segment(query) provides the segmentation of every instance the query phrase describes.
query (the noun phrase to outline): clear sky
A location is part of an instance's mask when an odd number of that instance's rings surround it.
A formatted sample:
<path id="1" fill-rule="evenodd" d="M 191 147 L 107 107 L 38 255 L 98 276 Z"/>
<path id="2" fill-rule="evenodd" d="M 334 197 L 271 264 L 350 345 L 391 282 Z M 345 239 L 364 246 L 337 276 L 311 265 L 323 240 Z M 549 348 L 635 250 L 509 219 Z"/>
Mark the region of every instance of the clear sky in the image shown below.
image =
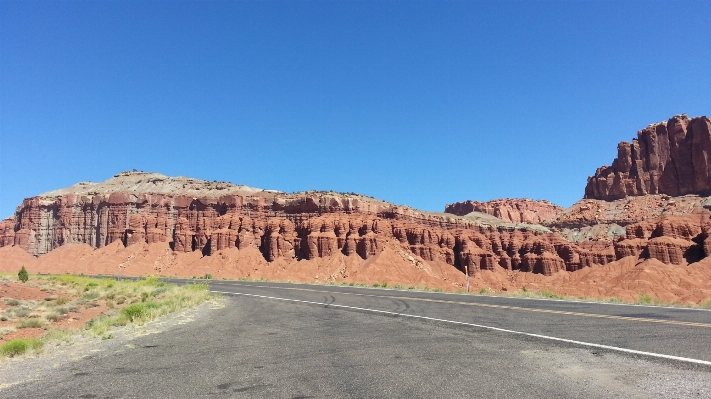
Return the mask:
<path id="1" fill-rule="evenodd" d="M 179 2 L 175 1 L 19 2 L 1 1 L 0 12 L 0 217 L 9 216 L 24 198 L 81 181 L 102 181 L 124 170 L 137 169 L 286 191 L 317 190 L 352 191 L 426 210 L 441 211 L 447 203 L 468 199 L 483 200 L 505 197 L 546 199 L 567 207 L 582 197 L 587 177 L 615 157 L 617 142 L 632 139 L 638 129 L 680 113 L 711 115 L 711 1 L 607 1 L 491 1 L 280 1 Z"/>

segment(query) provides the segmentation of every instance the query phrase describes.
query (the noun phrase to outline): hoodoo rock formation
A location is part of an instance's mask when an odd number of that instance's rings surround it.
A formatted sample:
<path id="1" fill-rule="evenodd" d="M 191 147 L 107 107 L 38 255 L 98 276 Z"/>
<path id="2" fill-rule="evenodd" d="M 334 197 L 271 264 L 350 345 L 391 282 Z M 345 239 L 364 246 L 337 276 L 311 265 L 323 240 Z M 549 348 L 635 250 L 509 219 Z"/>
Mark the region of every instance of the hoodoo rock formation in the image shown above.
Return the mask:
<path id="1" fill-rule="evenodd" d="M 589 177 L 585 192 L 585 199 L 615 200 L 631 196 L 638 196 L 650 194 L 664 194 L 675 196 L 690 194 L 711 195 L 711 119 L 705 116 L 689 119 L 685 113 L 673 117 L 667 121 L 650 125 L 637 133 L 638 139 L 632 139 L 632 143 L 622 142 L 618 145 L 618 155 L 611 165 L 598 168 L 593 176 Z"/>
<path id="2" fill-rule="evenodd" d="M 564 211 L 564 208 L 545 200 L 517 199 L 505 198 L 482 202 L 468 200 L 464 202 L 458 202 L 446 205 L 445 212 L 448 213 L 463 216 L 472 212 L 479 212 L 491 215 L 508 222 L 519 223 L 539 224 L 545 220 L 552 218 Z"/>

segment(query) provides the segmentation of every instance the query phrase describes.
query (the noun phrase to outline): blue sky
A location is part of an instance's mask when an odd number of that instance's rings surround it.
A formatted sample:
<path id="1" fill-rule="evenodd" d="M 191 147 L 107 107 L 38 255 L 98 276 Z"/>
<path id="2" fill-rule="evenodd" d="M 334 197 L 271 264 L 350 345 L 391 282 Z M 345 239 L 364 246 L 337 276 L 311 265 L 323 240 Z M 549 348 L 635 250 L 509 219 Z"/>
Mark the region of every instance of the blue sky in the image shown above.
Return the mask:
<path id="1" fill-rule="evenodd" d="M 614 158 L 618 141 L 631 139 L 640 128 L 682 112 L 694 116 L 711 114 L 711 2 L 611 1 L 522 2 L 486 1 L 218 2 L 101 1 L 21 2 L 4 1 L 0 3 L 0 217 L 9 216 L 23 198 L 82 181 L 102 181 L 123 170 L 138 169 L 287 191 L 316 190 L 353 191 L 426 210 L 441 211 L 447 203 L 466 199 L 483 200 L 505 197 L 547 199 L 567 207 L 582 197 L 587 176 Z"/>

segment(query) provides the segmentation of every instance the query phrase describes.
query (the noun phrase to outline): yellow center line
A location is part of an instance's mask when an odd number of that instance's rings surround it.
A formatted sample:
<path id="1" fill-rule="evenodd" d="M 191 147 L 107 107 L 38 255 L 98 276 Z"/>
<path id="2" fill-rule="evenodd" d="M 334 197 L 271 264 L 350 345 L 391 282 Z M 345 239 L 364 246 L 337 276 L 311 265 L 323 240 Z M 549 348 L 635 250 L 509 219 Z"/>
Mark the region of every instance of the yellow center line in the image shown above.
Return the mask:
<path id="1" fill-rule="evenodd" d="M 503 305 L 489 304 L 470 302 L 452 301 L 436 299 L 397 296 L 354 293 L 327 291 L 307 288 L 289 287 L 281 287 L 246 285 L 241 286 L 260 288 L 266 288 L 303 291 L 368 297 L 394 299 L 404 300 L 403 299 L 426 302 L 442 303 L 481 307 L 545 313 L 575 316 L 599 318 L 605 318 L 629 321 L 634 321 L 698 327 L 711 328 L 711 324 L 669 320 L 665 320 L 646 318 L 588 313 L 543 309 Z"/>

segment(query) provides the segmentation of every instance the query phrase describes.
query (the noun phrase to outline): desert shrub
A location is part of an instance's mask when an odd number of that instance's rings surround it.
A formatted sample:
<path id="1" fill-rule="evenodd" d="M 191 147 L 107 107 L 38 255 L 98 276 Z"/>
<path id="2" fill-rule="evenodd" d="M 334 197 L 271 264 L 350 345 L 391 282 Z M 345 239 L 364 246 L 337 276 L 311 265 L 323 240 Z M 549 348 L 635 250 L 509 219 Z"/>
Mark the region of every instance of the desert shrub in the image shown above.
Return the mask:
<path id="1" fill-rule="evenodd" d="M 69 313 L 69 309 L 66 307 L 57 307 L 56 310 L 57 313 L 61 315 L 65 315 Z"/>
<path id="2" fill-rule="evenodd" d="M 562 297 L 558 295 L 548 291 L 542 291 L 541 294 L 542 297 L 546 298 L 557 299 L 561 299 Z"/>
<path id="3" fill-rule="evenodd" d="M 33 319 L 28 319 L 22 320 L 17 323 L 17 328 L 43 328 L 46 326 L 45 325 L 42 321 L 38 319 L 32 318 Z"/>
<path id="4" fill-rule="evenodd" d="M 651 304 L 653 300 L 652 299 L 649 295 L 645 294 L 641 294 L 638 298 L 637 303 L 644 304 Z"/>
<path id="5" fill-rule="evenodd" d="M 11 306 L 18 306 L 20 305 L 20 301 L 16 299 L 10 298 L 6 298 L 4 301 L 6 305 Z"/>
<path id="6" fill-rule="evenodd" d="M 120 296 L 116 298 L 116 303 L 120 305 L 126 302 L 126 297 L 122 296 Z"/>
<path id="7" fill-rule="evenodd" d="M 80 312 L 79 311 L 79 307 L 76 305 L 70 305 L 64 308 L 69 312 L 76 313 Z"/>
<path id="8" fill-rule="evenodd" d="M 84 294 L 82 298 L 87 300 L 91 300 L 96 299 L 99 297 L 99 293 L 95 291 L 90 291 L 92 292 L 86 292 L 88 293 Z"/>
<path id="9" fill-rule="evenodd" d="M 15 309 L 14 312 L 15 316 L 18 317 L 28 317 L 30 314 L 30 310 L 25 308 L 21 308 L 19 309 Z"/>
<path id="10" fill-rule="evenodd" d="M 31 349 L 38 349 L 42 347 L 42 341 L 35 339 L 15 339 L 5 343 L 0 346 L 0 354 L 10 357 L 20 355 Z"/>
<path id="11" fill-rule="evenodd" d="M 113 326 L 120 326 L 129 323 L 141 323 L 149 321 L 166 314 L 191 306 L 198 304 L 210 298 L 207 284 L 191 284 L 180 287 L 168 286 L 154 279 L 147 282 L 145 280 L 137 283 L 132 282 L 129 284 L 142 284 L 139 286 L 149 286 L 161 288 L 165 286 L 165 290 L 159 301 L 155 302 L 147 300 L 149 296 L 147 291 L 141 292 L 141 297 L 147 298 L 143 303 L 138 297 L 134 297 L 132 302 L 119 311 L 115 310 L 91 320 L 86 324 L 86 328 L 92 334 L 107 339 L 112 337 L 108 330 Z M 124 303 L 128 300 L 120 295 L 115 301 Z M 156 292 L 156 288 L 148 292 Z"/>
<path id="12" fill-rule="evenodd" d="M 702 301 L 699 306 L 702 308 L 707 309 L 711 309 L 711 299 L 707 299 L 707 300 Z"/>
<path id="13" fill-rule="evenodd" d="M 56 300 L 56 304 L 59 305 L 63 305 L 69 302 L 69 299 L 65 297 L 58 297 Z"/>
<path id="14" fill-rule="evenodd" d="M 153 297 L 156 297 L 166 292 L 169 289 L 166 287 L 160 287 L 156 289 L 151 293 L 152 298 Z"/>
<path id="15" fill-rule="evenodd" d="M 29 276 L 27 271 L 23 265 L 18 273 L 18 279 L 22 282 L 24 283 L 28 281 L 29 280 Z"/>
<path id="16" fill-rule="evenodd" d="M 146 292 L 142 292 L 141 295 L 141 302 L 146 302 L 147 298 L 148 300 L 149 295 L 150 294 Z"/>
<path id="17" fill-rule="evenodd" d="M 147 312 L 147 308 L 144 303 L 138 303 L 132 304 L 127 306 L 121 310 L 121 314 L 127 318 L 131 323 L 145 316 Z"/>
<path id="18" fill-rule="evenodd" d="M 211 279 L 213 278 L 212 274 L 208 273 L 206 273 L 203 278 L 206 279 Z"/>
<path id="19" fill-rule="evenodd" d="M 52 328 L 42 335 L 41 341 L 46 343 L 52 341 L 62 341 L 69 342 L 72 336 L 73 336 L 77 333 L 71 329 L 63 328 Z"/>
<path id="20" fill-rule="evenodd" d="M 125 322 L 119 324 L 118 319 L 103 315 L 96 318 L 89 320 L 86 325 L 86 328 L 90 330 L 94 334 L 98 336 L 102 336 L 109 330 L 111 326 L 118 325 L 125 325 Z"/>
<path id="21" fill-rule="evenodd" d="M 51 322 L 56 322 L 61 320 L 65 317 L 60 314 L 55 312 L 51 313 L 50 313 L 45 316 L 46 319 Z"/>

